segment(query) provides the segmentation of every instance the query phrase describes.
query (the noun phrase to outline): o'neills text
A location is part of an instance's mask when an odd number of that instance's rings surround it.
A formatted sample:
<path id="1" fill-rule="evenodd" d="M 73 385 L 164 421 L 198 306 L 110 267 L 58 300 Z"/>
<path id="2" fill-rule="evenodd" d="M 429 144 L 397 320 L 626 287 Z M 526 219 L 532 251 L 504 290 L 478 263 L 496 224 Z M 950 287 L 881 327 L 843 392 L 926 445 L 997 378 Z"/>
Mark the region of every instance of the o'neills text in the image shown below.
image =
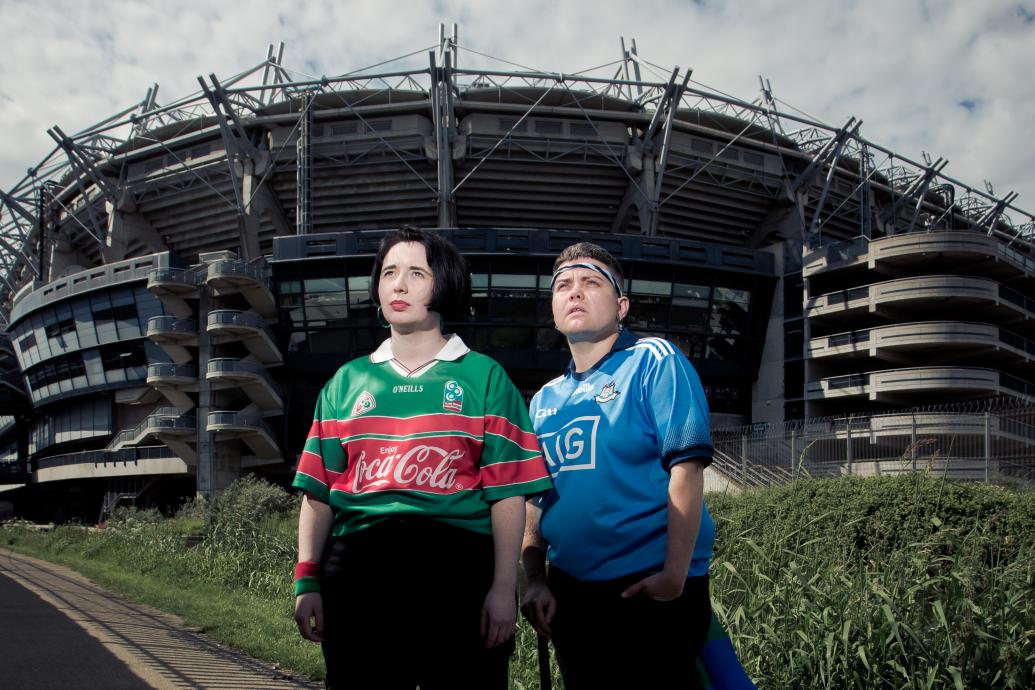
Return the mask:
<path id="1" fill-rule="evenodd" d="M 458 472 L 457 461 L 464 457 L 465 452 L 461 450 L 448 451 L 434 446 L 420 445 L 412 448 L 403 453 L 391 454 L 381 458 L 367 459 L 365 450 L 361 451 L 355 465 L 355 473 L 353 483 L 353 492 L 358 493 L 368 490 L 395 487 L 401 488 L 410 486 L 446 490 L 454 488 Z"/>

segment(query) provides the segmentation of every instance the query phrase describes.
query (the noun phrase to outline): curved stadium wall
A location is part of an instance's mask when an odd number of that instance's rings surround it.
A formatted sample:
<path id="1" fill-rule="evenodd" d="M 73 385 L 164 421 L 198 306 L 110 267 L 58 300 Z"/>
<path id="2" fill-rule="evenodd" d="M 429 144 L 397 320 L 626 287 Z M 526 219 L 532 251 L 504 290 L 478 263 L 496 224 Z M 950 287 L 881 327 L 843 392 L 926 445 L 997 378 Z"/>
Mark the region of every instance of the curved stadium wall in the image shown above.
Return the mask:
<path id="1" fill-rule="evenodd" d="M 5 409 L 20 423 L 4 425 L 5 474 L 57 495 L 75 489 L 83 515 L 128 498 L 216 491 L 247 469 L 285 478 L 300 448 L 319 386 L 341 363 L 372 350 L 384 335 L 374 322 L 368 292 L 371 257 L 384 230 L 408 223 L 440 230 L 463 250 L 471 263 L 474 297 L 469 320 L 453 325 L 473 347 L 497 358 L 527 395 L 567 364 L 564 346 L 549 323 L 549 278 L 553 257 L 569 243 L 590 238 L 622 259 L 633 304 L 628 324 L 635 331 L 669 338 L 695 362 L 705 383 L 716 426 L 778 426 L 808 417 L 865 415 L 943 401 L 1006 397 L 1026 404 L 1035 394 L 1035 319 L 1031 214 L 943 175 L 939 165 L 915 164 L 863 138 L 855 127 L 838 129 L 765 107 L 659 80 L 457 69 L 458 49 L 446 39 L 433 66 L 312 81 L 296 80 L 275 57 L 231 79 L 203 81 L 203 92 L 161 107 L 153 97 L 73 137 L 52 128 L 57 147 L 3 198 L 3 308 L 7 330 Z"/>

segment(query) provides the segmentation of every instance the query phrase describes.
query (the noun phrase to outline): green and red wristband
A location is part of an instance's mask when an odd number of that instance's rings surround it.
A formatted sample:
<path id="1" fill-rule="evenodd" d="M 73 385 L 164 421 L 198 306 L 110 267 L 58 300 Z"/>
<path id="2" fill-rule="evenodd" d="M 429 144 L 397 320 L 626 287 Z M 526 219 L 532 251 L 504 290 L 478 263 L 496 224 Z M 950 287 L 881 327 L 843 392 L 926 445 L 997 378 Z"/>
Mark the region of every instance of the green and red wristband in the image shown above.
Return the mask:
<path id="1" fill-rule="evenodd" d="M 301 561 L 296 564 L 294 576 L 294 586 L 295 596 L 310 592 L 320 592 L 320 564 L 315 561 Z"/>

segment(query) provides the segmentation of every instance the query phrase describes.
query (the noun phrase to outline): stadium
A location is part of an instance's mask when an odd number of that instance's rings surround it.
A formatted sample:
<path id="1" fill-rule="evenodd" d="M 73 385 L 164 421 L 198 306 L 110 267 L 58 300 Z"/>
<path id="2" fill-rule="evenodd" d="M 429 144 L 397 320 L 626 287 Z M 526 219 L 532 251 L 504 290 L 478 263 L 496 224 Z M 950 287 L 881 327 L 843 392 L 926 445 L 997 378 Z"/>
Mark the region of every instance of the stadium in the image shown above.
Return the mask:
<path id="1" fill-rule="evenodd" d="M 553 256 L 582 238 L 601 244 L 622 260 L 633 305 L 627 327 L 671 340 L 692 359 L 706 386 L 717 445 L 719 478 L 740 485 L 772 483 L 800 474 L 890 473 L 924 464 L 962 477 L 1031 479 L 1035 465 L 1035 251 L 1035 216 L 1018 208 L 1015 193 L 1002 197 L 947 176 L 943 159 L 913 161 L 863 136 L 857 118 L 831 127 L 776 99 L 764 79 L 758 96 L 746 101 L 697 86 L 686 72 L 651 65 L 631 42 L 614 64 L 576 75 L 470 66 L 454 30 L 422 57 L 318 79 L 300 78 L 283 65 L 283 46 L 269 48 L 264 62 L 231 78 L 199 77 L 199 92 L 161 105 L 156 85 L 136 104 L 74 135 L 52 126 L 53 149 L 13 188 L 0 193 L 0 314 L 4 327 L 0 436 L 0 497 L 33 519 L 96 521 L 121 502 L 169 506 L 196 492 L 210 496 L 246 471 L 284 482 L 294 467 L 320 385 L 346 360 L 370 352 L 383 337 L 367 295 L 373 254 L 384 231 L 407 223 L 436 229 L 460 247 L 470 261 L 474 294 L 469 320 L 452 325 L 472 348 L 495 357 L 527 396 L 567 364 L 566 348 L 550 324 L 549 285 Z"/>

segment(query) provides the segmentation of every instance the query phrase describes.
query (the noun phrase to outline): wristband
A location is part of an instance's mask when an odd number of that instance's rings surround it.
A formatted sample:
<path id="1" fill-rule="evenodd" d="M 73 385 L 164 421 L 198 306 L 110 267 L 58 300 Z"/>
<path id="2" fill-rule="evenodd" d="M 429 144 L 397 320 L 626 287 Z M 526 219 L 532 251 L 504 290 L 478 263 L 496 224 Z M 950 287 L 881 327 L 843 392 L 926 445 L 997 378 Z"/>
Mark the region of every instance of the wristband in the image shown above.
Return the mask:
<path id="1" fill-rule="evenodd" d="M 294 576 L 294 589 L 296 597 L 304 593 L 311 592 L 320 592 L 320 564 L 315 561 L 301 561 L 296 564 Z"/>

